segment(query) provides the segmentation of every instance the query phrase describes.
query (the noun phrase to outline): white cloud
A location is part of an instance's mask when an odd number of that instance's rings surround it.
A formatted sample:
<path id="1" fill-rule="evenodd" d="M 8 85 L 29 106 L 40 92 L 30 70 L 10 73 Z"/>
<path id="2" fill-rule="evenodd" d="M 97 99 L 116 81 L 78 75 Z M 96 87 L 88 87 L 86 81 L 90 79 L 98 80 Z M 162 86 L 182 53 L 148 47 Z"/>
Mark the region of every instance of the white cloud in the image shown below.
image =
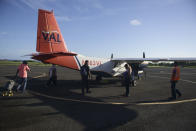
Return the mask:
<path id="1" fill-rule="evenodd" d="M 142 24 L 139 20 L 135 19 L 134 19 L 130 21 L 130 24 L 134 26 L 138 26 Z"/>
<path id="2" fill-rule="evenodd" d="M 63 22 L 67 22 L 71 21 L 71 18 L 70 18 L 66 16 L 56 16 L 57 21 Z"/>

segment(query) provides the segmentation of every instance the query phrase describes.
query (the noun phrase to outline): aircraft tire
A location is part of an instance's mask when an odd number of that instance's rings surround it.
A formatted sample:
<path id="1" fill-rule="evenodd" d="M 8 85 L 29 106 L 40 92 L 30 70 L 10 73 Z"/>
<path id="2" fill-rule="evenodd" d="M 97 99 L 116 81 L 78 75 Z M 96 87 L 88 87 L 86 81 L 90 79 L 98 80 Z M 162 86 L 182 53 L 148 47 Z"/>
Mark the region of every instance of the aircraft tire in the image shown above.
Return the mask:
<path id="1" fill-rule="evenodd" d="M 133 82 L 133 86 L 136 87 L 137 83 L 137 81 L 135 79 Z"/>

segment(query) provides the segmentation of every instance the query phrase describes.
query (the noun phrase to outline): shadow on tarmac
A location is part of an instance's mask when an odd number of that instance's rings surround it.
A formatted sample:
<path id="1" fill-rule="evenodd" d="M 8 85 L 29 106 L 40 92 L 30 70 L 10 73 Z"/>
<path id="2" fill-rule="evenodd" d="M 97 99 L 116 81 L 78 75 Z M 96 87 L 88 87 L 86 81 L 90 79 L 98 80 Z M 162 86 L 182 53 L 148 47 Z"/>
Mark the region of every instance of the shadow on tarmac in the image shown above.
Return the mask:
<path id="1" fill-rule="evenodd" d="M 134 119 L 138 116 L 137 112 L 131 109 L 127 109 L 126 107 L 117 105 L 97 104 L 82 103 L 76 102 L 71 102 L 59 101 L 53 100 L 38 96 L 35 96 L 38 98 L 43 101 L 44 105 L 48 105 L 58 110 L 58 113 L 62 114 L 62 113 L 77 121 L 83 125 L 85 126 L 85 130 L 87 131 L 98 130 L 107 130 L 108 128 L 112 128 L 125 124 L 125 123 Z M 33 104 L 30 106 L 43 106 L 43 104 L 41 102 L 40 105 L 37 105 Z M 45 115 L 56 115 L 56 113 L 52 114 L 42 114 Z"/>
<path id="2" fill-rule="evenodd" d="M 51 116 L 60 114 L 64 114 L 66 116 L 75 120 L 84 126 L 86 131 L 99 130 L 105 130 L 116 127 L 134 119 L 138 116 L 138 113 L 134 110 L 126 108 L 126 105 L 118 105 L 102 104 L 86 103 L 74 102 L 51 99 L 41 96 L 33 94 L 32 95 L 36 98 L 37 98 L 43 102 L 40 103 L 26 104 L 10 105 L 7 106 L 17 107 L 20 106 L 34 107 L 45 106 L 49 106 L 57 110 L 57 112 L 53 113 L 44 113 L 41 115 L 46 116 Z M 47 95 L 54 96 L 56 96 L 64 98 L 72 98 L 82 100 L 93 101 L 102 102 L 102 100 L 100 99 L 94 98 L 87 96 L 82 96 L 81 94 L 77 93 L 71 91 L 71 89 L 81 89 L 81 81 L 77 80 L 59 80 L 58 82 L 58 86 L 56 87 L 51 87 L 47 88 L 44 86 L 47 81 L 45 80 L 37 79 L 33 79 L 29 78 L 28 83 L 28 89 L 33 91 Z M 92 86 L 97 89 L 98 85 L 95 83 L 90 82 L 90 86 Z M 13 97 L 11 98 L 14 99 L 26 99 L 26 97 L 17 98 Z M 82 127 L 74 127 L 79 129 L 76 130 L 81 130 Z"/>

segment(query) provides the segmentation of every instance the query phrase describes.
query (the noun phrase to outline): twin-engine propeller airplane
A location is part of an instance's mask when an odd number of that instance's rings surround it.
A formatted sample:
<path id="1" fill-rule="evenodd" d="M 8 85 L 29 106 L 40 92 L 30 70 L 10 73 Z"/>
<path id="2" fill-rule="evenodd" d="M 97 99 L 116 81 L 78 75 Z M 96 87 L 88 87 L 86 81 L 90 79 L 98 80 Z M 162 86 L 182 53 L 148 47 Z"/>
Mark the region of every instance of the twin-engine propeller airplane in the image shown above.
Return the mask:
<path id="1" fill-rule="evenodd" d="M 81 66 L 84 64 L 85 60 L 88 60 L 91 73 L 97 76 L 96 78 L 99 79 L 102 77 L 113 77 L 122 75 L 122 73 L 126 71 L 125 70 L 124 66 L 126 63 L 130 64 L 134 64 L 141 67 L 145 67 L 147 61 L 151 61 L 155 62 L 162 61 L 176 61 L 180 62 L 189 61 L 196 61 L 196 58 L 145 58 L 145 54 L 143 52 L 143 58 L 113 58 L 113 54 L 112 57 L 108 59 L 91 57 L 87 57 L 76 53 L 70 52 L 68 50 L 54 15 L 53 11 L 51 11 L 43 10 L 39 9 L 38 14 L 38 18 L 37 39 L 37 44 L 36 51 L 39 53 L 33 53 L 31 58 L 37 60 L 41 61 L 44 63 L 49 63 L 69 68 L 76 70 L 80 70 Z M 135 72 L 142 72 L 142 71 L 135 68 Z"/>

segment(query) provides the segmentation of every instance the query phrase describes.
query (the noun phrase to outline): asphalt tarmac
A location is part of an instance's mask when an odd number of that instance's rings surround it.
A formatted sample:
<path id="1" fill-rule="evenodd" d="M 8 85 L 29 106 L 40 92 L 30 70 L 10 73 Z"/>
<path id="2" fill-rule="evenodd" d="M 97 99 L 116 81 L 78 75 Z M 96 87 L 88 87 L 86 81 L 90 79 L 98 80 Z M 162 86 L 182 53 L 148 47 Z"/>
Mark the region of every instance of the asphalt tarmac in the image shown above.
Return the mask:
<path id="1" fill-rule="evenodd" d="M 192 68 L 181 68 L 181 80 L 177 84 L 177 88 L 182 92 L 182 96 L 173 101 L 168 100 L 171 94 L 169 78 L 171 74 L 171 68 L 146 68 L 147 74 L 146 79 L 138 80 L 136 87 L 130 87 L 130 97 L 124 97 L 125 89 L 121 84 L 121 80 L 117 78 L 104 78 L 100 83 L 92 80 L 89 83 L 92 93 L 81 96 L 81 88 L 82 84 L 80 80 L 80 72 L 61 67 L 57 67 L 58 77 L 58 87 L 44 87 L 48 79 L 47 75 L 49 67 L 37 66 L 30 67 L 32 71 L 29 75 L 27 90 L 25 93 L 18 92 L 14 92 L 14 96 L 8 97 L 0 96 L 0 130 L 5 131 L 13 131 L 17 130 L 22 131 L 34 131 L 47 130 L 51 131 L 55 130 L 60 131 L 93 131 L 97 130 L 128 131 L 176 131 L 196 131 L 196 69 Z M 3 87 L 8 80 L 12 79 L 16 72 L 17 66 L 0 66 L 0 90 L 2 91 Z"/>

